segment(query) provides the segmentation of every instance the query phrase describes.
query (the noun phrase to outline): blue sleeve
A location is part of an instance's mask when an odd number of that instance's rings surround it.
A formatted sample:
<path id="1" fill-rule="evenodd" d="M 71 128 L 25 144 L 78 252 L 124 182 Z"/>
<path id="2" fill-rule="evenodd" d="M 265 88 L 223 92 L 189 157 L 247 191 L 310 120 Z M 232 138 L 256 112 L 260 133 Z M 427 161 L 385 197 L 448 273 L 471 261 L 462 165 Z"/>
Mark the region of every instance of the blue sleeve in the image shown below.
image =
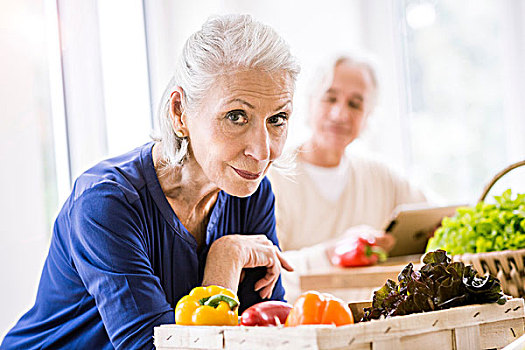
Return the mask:
<path id="1" fill-rule="evenodd" d="M 132 348 L 136 349 L 153 348 L 153 328 L 159 324 L 174 323 L 174 313 L 166 298 L 158 277 L 153 274 L 153 269 L 147 253 L 139 211 L 130 204 L 120 189 L 114 184 L 103 183 L 83 193 L 74 203 L 70 213 L 71 223 L 70 245 L 73 262 L 89 294 L 93 296 L 111 342 L 115 348 Z"/>
<path id="2" fill-rule="evenodd" d="M 246 214 L 250 221 L 250 233 L 255 234 L 265 234 L 273 243 L 279 247 L 276 231 L 276 222 L 274 210 L 275 208 L 275 198 L 268 179 L 264 178 L 260 185 L 258 190 L 249 199 L 249 206 Z M 240 311 L 263 300 L 254 289 L 255 283 L 265 275 L 266 269 L 261 267 L 252 269 L 246 273 L 245 278 L 239 287 L 238 294 L 243 307 Z M 272 294 L 269 300 L 273 300 L 284 301 L 284 296 L 285 292 L 281 282 L 281 277 L 279 277 Z"/>

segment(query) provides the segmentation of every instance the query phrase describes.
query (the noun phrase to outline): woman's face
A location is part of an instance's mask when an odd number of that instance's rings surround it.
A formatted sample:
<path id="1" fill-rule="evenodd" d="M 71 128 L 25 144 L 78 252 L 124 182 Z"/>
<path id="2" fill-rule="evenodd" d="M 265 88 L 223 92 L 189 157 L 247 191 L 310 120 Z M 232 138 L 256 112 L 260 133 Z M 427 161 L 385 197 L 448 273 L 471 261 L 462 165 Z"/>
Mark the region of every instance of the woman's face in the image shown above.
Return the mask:
<path id="1" fill-rule="evenodd" d="M 370 76 L 366 69 L 362 67 L 348 64 L 343 62 L 337 65 L 334 71 L 333 80 L 326 90 L 322 91 L 311 99 L 310 112 L 310 120 L 313 130 L 313 137 L 316 144 L 323 149 L 343 152 L 346 147 L 359 136 L 371 107 L 374 87 Z"/>
<path id="2" fill-rule="evenodd" d="M 254 193 L 274 160 L 280 156 L 287 136 L 288 120 L 292 111 L 293 83 L 286 73 L 269 73 L 253 70 L 249 70 L 220 76 L 196 110 L 187 117 L 187 130 L 190 141 L 191 154 L 210 181 L 229 194 L 240 197 L 248 196 Z"/>

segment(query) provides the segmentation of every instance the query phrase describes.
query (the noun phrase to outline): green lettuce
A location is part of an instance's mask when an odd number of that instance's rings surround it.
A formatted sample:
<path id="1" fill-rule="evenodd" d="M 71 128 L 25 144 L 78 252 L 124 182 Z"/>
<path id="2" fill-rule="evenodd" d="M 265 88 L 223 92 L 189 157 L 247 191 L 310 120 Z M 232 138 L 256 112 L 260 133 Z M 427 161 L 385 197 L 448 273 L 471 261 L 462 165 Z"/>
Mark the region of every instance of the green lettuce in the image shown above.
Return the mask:
<path id="1" fill-rule="evenodd" d="M 480 202 L 474 207 L 463 207 L 458 209 L 454 217 L 443 219 L 441 225 L 428 242 L 427 251 L 432 251 L 438 249 L 446 250 L 450 255 L 458 255 L 466 253 L 475 253 L 508 250 L 516 250 L 525 248 L 525 194 L 518 194 L 513 200 L 511 190 L 507 189 L 501 196 L 495 196 L 496 204 L 491 204 Z"/>

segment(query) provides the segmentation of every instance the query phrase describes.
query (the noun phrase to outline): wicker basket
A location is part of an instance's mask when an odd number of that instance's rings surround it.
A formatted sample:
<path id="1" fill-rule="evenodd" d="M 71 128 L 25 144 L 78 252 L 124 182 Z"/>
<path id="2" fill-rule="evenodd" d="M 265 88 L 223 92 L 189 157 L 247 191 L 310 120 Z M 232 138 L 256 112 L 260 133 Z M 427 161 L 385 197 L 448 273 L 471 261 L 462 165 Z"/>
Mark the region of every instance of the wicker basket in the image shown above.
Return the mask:
<path id="1" fill-rule="evenodd" d="M 462 261 L 467 264 L 472 264 L 475 269 L 481 274 L 489 273 L 501 281 L 502 289 L 504 293 L 516 297 L 525 297 L 525 249 L 519 250 L 511 250 L 483 253 L 470 253 L 454 256 L 454 260 Z M 512 170 L 521 166 L 525 165 L 525 159 L 509 166 L 497 174 L 492 180 L 484 189 L 479 201 L 484 201 L 490 190 L 497 181 L 507 173 Z"/>

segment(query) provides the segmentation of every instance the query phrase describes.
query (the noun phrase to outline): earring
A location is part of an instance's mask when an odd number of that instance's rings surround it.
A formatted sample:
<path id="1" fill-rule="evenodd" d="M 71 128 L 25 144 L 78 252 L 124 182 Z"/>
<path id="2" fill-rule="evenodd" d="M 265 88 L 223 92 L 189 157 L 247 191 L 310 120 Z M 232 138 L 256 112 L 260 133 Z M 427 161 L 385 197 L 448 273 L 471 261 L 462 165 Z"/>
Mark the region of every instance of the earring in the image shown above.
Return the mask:
<path id="1" fill-rule="evenodd" d="M 184 133 L 180 130 L 176 130 L 175 132 L 176 136 L 180 138 L 184 138 L 185 137 Z"/>

